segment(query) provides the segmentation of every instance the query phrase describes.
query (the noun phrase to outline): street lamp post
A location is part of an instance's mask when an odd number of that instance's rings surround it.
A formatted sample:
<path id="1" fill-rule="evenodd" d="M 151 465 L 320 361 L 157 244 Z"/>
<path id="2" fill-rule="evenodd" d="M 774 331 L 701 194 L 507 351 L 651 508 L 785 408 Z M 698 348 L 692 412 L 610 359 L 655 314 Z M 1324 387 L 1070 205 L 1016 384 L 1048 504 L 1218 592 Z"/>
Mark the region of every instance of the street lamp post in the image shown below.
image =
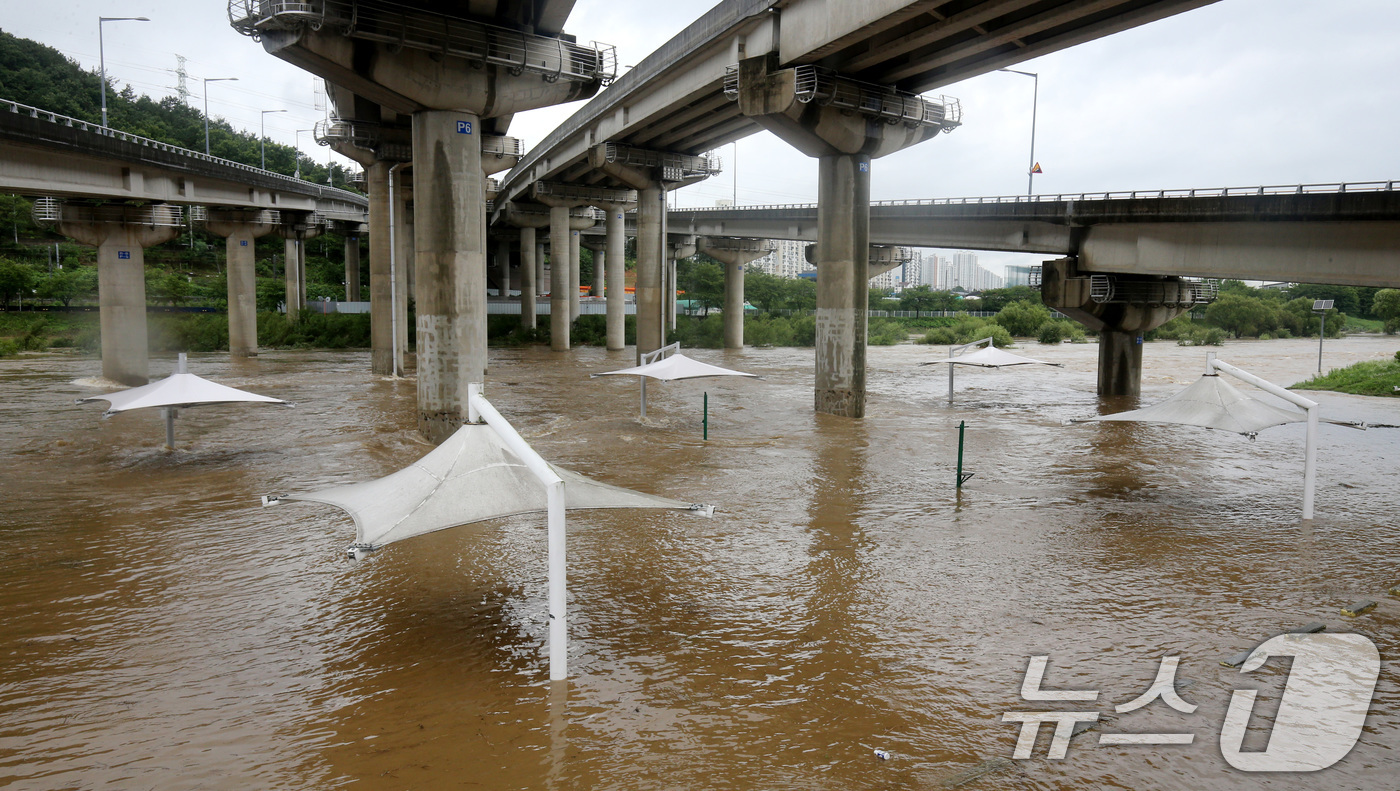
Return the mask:
<path id="1" fill-rule="evenodd" d="M 300 178 L 300 158 L 299 135 L 302 133 L 314 133 L 315 129 L 300 129 L 295 132 L 296 149 L 294 153 L 296 158 L 296 166 L 294 176 L 296 178 Z"/>
<path id="2" fill-rule="evenodd" d="M 271 113 L 285 113 L 290 111 L 283 109 L 276 110 L 265 110 L 261 111 L 260 123 L 260 163 L 261 169 L 266 170 L 265 159 L 265 115 Z"/>
<path id="3" fill-rule="evenodd" d="M 228 77 L 226 78 L 203 78 L 204 86 L 204 117 L 206 152 L 206 156 L 210 156 L 209 127 L 208 92 L 208 83 L 215 81 L 237 81 L 238 77 Z"/>
<path id="4" fill-rule="evenodd" d="M 102 24 L 108 21 L 136 21 L 149 22 L 147 17 L 137 17 L 131 18 L 125 17 L 117 18 L 99 17 L 99 46 L 101 93 L 101 119 L 103 128 L 108 126 L 106 99 L 105 52 Z"/>
<path id="5" fill-rule="evenodd" d="M 997 71 L 1019 74 L 1032 77 L 1034 81 L 1032 123 L 1030 147 L 1030 161 L 1028 167 L 1028 196 L 1033 196 L 1033 178 L 1035 174 L 1035 158 L 1034 154 L 1036 119 L 1038 100 L 1038 73 L 1003 68 Z"/>

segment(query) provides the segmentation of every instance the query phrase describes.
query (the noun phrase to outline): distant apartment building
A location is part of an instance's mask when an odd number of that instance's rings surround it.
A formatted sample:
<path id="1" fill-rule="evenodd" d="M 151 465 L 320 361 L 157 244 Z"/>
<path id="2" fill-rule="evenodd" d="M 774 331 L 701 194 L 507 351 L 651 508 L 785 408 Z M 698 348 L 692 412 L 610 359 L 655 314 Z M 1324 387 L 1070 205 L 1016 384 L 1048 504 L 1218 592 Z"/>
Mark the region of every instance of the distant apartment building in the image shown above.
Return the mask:
<path id="1" fill-rule="evenodd" d="M 939 275 L 936 290 L 945 290 L 950 291 L 960 289 L 965 292 L 977 292 L 988 289 L 1003 287 L 1003 278 L 978 265 L 976 253 L 968 251 L 957 251 L 947 258 L 940 258 L 938 269 Z"/>
<path id="2" fill-rule="evenodd" d="M 810 272 L 815 268 L 806 262 L 805 253 L 807 242 L 792 240 L 771 240 L 776 248 L 764 257 L 757 259 L 749 265 L 750 271 L 761 271 L 771 275 L 787 278 L 796 278 L 804 272 Z"/>

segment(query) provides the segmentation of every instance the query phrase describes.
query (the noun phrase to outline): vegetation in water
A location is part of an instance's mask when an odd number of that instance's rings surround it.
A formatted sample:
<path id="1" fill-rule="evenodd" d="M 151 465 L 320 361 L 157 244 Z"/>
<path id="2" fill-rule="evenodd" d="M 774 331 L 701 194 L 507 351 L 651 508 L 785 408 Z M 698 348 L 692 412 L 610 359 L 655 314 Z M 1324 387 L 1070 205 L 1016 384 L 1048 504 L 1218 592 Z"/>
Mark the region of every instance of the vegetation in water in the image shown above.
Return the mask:
<path id="1" fill-rule="evenodd" d="M 1292 389 L 1329 391 L 1361 395 L 1395 397 L 1400 396 L 1396 389 L 1400 387 L 1400 350 L 1394 360 L 1363 361 L 1347 367 L 1333 370 L 1292 386 Z"/>

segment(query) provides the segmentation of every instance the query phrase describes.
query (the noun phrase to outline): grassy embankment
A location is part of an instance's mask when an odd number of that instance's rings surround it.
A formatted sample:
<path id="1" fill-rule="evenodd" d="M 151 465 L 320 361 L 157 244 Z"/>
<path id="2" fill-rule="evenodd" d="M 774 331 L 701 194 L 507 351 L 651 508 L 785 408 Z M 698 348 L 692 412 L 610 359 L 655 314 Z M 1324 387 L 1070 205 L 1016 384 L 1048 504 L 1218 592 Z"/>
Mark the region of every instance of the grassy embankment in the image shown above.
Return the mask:
<path id="1" fill-rule="evenodd" d="M 1336 369 L 1295 385 L 1290 389 L 1329 391 L 1371 396 L 1400 397 L 1400 368 L 1400 350 L 1394 360 L 1364 361 L 1345 368 Z"/>

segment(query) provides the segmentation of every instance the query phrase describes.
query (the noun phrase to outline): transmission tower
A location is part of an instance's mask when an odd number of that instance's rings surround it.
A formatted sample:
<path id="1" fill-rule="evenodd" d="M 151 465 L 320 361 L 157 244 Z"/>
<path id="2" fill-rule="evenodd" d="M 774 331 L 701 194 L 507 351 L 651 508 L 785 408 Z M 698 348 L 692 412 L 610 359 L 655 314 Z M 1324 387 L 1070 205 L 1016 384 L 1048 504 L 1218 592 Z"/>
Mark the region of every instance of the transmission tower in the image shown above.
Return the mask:
<path id="1" fill-rule="evenodd" d="M 180 98 L 182 104 L 188 105 L 189 92 L 187 86 L 187 72 L 185 67 L 186 59 L 184 56 L 176 54 L 178 63 L 178 67 L 175 71 L 177 78 L 177 85 L 176 90 Z"/>

